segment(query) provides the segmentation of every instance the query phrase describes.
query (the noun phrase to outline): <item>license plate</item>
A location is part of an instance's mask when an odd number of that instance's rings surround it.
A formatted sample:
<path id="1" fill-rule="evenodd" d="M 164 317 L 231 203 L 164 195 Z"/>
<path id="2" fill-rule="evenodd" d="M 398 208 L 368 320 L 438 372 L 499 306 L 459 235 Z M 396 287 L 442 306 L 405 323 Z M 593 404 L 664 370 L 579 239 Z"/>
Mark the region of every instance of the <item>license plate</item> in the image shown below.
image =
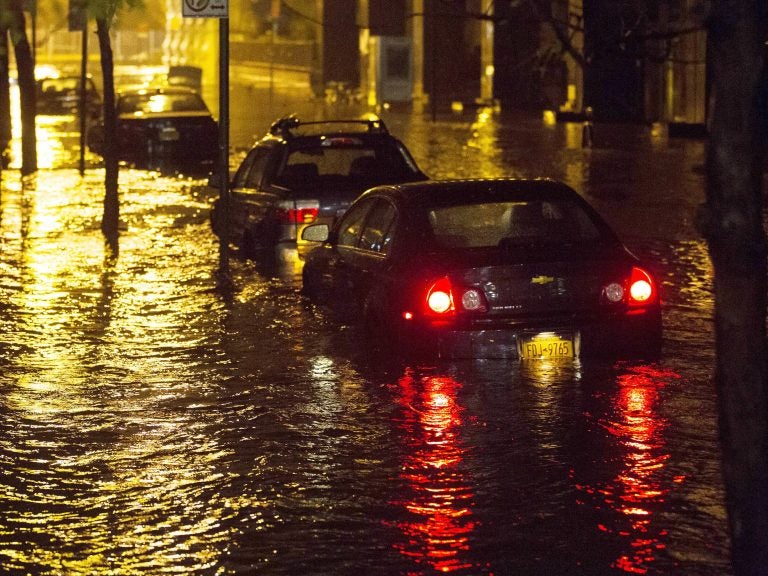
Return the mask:
<path id="1" fill-rule="evenodd" d="M 518 338 L 518 350 L 520 359 L 526 360 L 531 359 L 548 359 L 571 358 L 577 356 L 576 344 L 579 338 L 568 335 L 566 336 L 550 332 L 546 332 L 532 335 L 524 335 Z"/>

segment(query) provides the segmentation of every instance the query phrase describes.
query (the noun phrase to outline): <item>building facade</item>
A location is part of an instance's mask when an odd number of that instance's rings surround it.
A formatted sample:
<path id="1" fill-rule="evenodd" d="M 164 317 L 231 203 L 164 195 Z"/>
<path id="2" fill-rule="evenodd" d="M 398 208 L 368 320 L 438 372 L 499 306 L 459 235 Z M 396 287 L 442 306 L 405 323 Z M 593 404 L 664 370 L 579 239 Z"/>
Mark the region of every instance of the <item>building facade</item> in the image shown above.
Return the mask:
<path id="1" fill-rule="evenodd" d="M 596 119 L 700 125 L 706 124 L 708 94 L 706 72 L 706 32 L 692 21 L 694 0 L 665 0 L 650 3 L 625 0 L 523 0 L 513 3 L 487 0 L 230 0 L 229 32 L 230 62 L 270 71 L 278 69 L 303 79 L 319 98 L 344 86 L 344 92 L 370 105 L 410 105 L 416 110 L 445 110 L 477 105 L 500 105 L 501 110 L 556 111 L 566 117 L 593 107 Z M 214 20 L 182 18 L 180 2 L 173 0 L 145 0 L 145 22 L 139 12 L 118 21 L 113 32 L 116 65 L 163 66 L 191 64 L 203 68 L 203 87 L 213 93 L 218 76 L 217 24 Z M 36 36 L 45 39 L 37 50 L 38 62 L 76 65 L 80 49 L 79 33 L 57 29 L 57 23 L 38 16 Z M 99 59 L 95 41 L 90 48 L 93 62 Z M 99 73 L 92 61 L 91 73 Z"/>

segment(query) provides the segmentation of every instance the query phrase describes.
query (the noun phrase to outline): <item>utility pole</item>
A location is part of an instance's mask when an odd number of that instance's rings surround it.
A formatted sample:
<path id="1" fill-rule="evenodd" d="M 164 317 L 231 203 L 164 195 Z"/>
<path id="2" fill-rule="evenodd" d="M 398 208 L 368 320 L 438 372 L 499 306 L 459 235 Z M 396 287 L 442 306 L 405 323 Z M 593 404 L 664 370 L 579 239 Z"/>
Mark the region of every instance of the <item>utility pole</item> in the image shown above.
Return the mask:
<path id="1" fill-rule="evenodd" d="M 274 81 L 275 69 L 276 49 L 277 51 L 276 43 L 278 32 L 278 22 L 280 17 L 281 9 L 280 0 L 272 0 L 270 8 L 271 33 L 270 44 L 270 57 L 269 80 L 269 107 L 271 111 L 273 109 L 274 91 Z"/>
<path id="2" fill-rule="evenodd" d="M 423 113 L 425 101 L 424 84 L 424 0 L 413 0 L 412 5 L 411 31 L 412 41 L 412 58 L 413 82 L 412 105 L 414 113 Z"/>
<path id="3" fill-rule="evenodd" d="M 494 58 L 493 47 L 494 49 L 494 24 L 492 18 L 494 11 L 494 0 L 483 0 L 483 13 L 487 18 L 480 22 L 481 30 L 481 62 L 480 97 L 482 102 L 486 104 L 491 104 L 493 100 Z"/>

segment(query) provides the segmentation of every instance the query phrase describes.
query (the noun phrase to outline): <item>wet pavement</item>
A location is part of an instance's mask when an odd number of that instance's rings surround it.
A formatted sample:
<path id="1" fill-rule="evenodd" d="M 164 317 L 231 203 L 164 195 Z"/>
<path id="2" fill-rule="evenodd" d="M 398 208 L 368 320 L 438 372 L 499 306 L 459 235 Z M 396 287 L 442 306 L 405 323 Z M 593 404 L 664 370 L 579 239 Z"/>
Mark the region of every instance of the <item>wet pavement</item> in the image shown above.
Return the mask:
<path id="1" fill-rule="evenodd" d="M 11 574 L 240 574 L 303 575 L 480 574 L 559 575 L 650 574 L 706 576 L 728 575 L 728 546 L 712 381 L 713 354 L 711 272 L 706 247 L 691 223 L 703 195 L 703 142 L 671 139 L 653 127 L 595 126 L 594 148 L 581 148 L 581 125 L 478 112 L 432 118 L 384 111 L 386 124 L 410 147 L 421 167 L 432 177 L 550 176 L 566 181 L 589 199 L 636 252 L 654 262 L 662 279 L 665 305 L 663 355 L 658 363 L 579 361 L 562 363 L 498 361 L 408 363 L 367 353 L 353 328 L 335 324 L 301 297 L 296 267 L 270 271 L 233 257 L 234 293 L 217 291 L 218 246 L 207 221 L 213 195 L 201 180 L 129 169 L 121 171 L 121 232 L 117 248 L 106 245 L 99 230 L 104 174 L 93 157 L 83 177 L 77 172 L 76 136 L 64 127 L 44 128 L 43 170 L 24 181 L 15 169 L 3 171 L 0 195 L 0 572 Z M 233 115 L 233 162 L 274 117 L 303 105 L 303 116 L 344 116 L 348 111 L 282 96 L 263 107 L 239 106 Z M 235 102 L 246 102 L 248 89 L 235 87 Z"/>

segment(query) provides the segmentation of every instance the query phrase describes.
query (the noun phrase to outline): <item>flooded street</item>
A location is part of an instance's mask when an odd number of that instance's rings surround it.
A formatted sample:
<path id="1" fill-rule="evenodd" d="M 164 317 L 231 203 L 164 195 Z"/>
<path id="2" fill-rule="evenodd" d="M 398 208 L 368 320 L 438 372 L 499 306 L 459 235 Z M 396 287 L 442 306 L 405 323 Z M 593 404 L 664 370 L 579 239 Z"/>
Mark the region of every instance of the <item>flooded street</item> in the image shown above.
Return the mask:
<path id="1" fill-rule="evenodd" d="M 59 135 L 44 147 L 39 174 L 23 182 L 17 169 L 3 171 L 0 198 L 0 572 L 5 574 L 98 575 L 198 574 L 339 575 L 597 575 L 622 574 L 721 576 L 729 574 L 727 529 L 720 472 L 714 388 L 711 271 L 706 246 L 693 227 L 693 214 L 704 196 L 703 142 L 671 139 L 649 127 L 596 126 L 594 148 L 581 148 L 581 126 L 478 112 L 435 119 L 389 112 L 382 116 L 430 177 L 551 176 L 568 182 L 599 210 L 635 252 L 654 263 L 663 281 L 664 349 L 658 364 L 585 360 L 563 363 L 499 361 L 408 363 L 367 353 L 353 328 L 337 325 L 302 298 L 295 268 L 266 272 L 248 261 L 230 260 L 236 289 L 231 295 L 215 289 L 218 245 L 207 220 L 214 197 L 201 180 L 128 169 L 121 171 L 121 235 L 114 251 L 100 233 L 104 173 L 92 157 L 83 178 L 77 171 L 76 135 Z M 284 110 L 241 110 L 232 129 L 233 159 Z"/>

